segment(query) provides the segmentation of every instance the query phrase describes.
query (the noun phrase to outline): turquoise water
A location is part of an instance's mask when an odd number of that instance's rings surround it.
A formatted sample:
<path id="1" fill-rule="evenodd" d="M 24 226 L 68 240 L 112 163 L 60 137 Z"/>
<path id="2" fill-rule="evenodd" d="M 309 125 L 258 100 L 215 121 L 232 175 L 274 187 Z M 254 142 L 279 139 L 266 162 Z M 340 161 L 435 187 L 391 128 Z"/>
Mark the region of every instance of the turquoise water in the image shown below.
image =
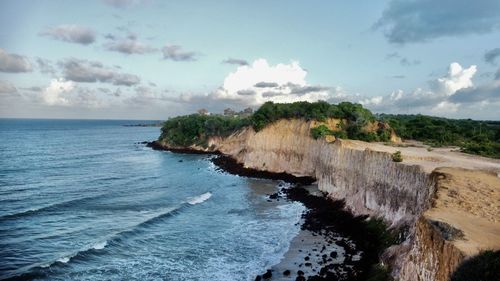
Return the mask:
<path id="1" fill-rule="evenodd" d="M 243 178 L 218 171 L 205 155 L 184 155 L 152 150 L 137 142 L 156 139 L 159 134 L 159 127 L 124 127 L 123 124 L 142 123 L 135 121 L 69 120 L 26 120 L 0 119 L 0 279 L 45 280 L 252 280 L 265 269 L 279 262 L 299 228 L 297 223 L 304 208 L 300 203 L 281 201 L 268 202 L 266 194 L 275 193 L 282 182 Z"/>

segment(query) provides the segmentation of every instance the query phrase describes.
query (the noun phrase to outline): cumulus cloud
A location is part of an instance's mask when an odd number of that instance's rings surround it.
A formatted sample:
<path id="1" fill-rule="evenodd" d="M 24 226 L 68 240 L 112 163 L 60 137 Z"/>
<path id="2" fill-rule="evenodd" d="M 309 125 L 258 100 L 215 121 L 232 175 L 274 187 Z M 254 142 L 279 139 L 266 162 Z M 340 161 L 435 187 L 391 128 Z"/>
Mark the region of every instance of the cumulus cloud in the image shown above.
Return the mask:
<path id="1" fill-rule="evenodd" d="M 54 67 L 50 61 L 49 60 L 38 57 L 36 59 L 37 66 L 38 64 L 38 69 L 41 73 L 45 74 L 54 75 L 56 74 L 56 71 Z"/>
<path id="2" fill-rule="evenodd" d="M 201 106 L 214 109 L 219 109 L 223 107 L 231 106 L 242 108 L 250 106 L 255 107 L 269 101 L 284 103 L 299 101 L 309 101 L 311 102 L 321 100 L 336 101 L 345 97 L 340 88 L 333 88 L 316 85 L 311 85 L 306 82 L 307 71 L 302 68 L 298 62 L 292 62 L 288 64 L 283 64 L 271 65 L 264 59 L 258 59 L 251 64 L 240 66 L 234 71 L 227 75 L 221 87 L 212 92 L 202 95 L 183 93 L 175 101 L 184 103 L 194 108 Z"/>
<path id="3" fill-rule="evenodd" d="M 495 80 L 483 85 L 476 87 L 472 87 L 460 90 L 450 97 L 450 100 L 454 102 L 461 103 L 487 102 L 495 102 L 500 101 L 500 80 L 495 79 Z"/>
<path id="4" fill-rule="evenodd" d="M 84 87 L 80 87 L 77 83 L 60 78 L 58 79 L 52 79 L 50 83 L 41 93 L 41 98 L 42 103 L 48 106 L 74 107 L 93 108 L 99 108 L 105 105 L 102 99 L 98 97 L 94 90 Z"/>
<path id="5" fill-rule="evenodd" d="M 107 49 L 111 51 L 122 52 L 120 53 L 129 54 L 139 54 L 150 53 L 156 51 L 156 49 L 140 42 L 133 40 L 123 40 L 125 41 L 121 41 L 113 42 L 107 45 Z"/>
<path id="6" fill-rule="evenodd" d="M 228 64 L 243 66 L 243 65 L 247 65 L 249 64 L 248 61 L 241 59 L 229 58 L 225 60 L 224 59 L 223 63 Z"/>
<path id="7" fill-rule="evenodd" d="M 139 41 L 136 35 L 130 32 L 126 38 L 118 38 L 115 36 L 110 34 L 105 37 L 111 41 L 104 45 L 108 50 L 118 52 L 125 54 L 141 54 L 150 53 L 158 51 L 157 49 Z"/>
<path id="8" fill-rule="evenodd" d="M 96 38 L 96 34 L 94 30 L 86 27 L 74 24 L 65 24 L 47 28 L 46 30 L 40 33 L 40 35 L 49 37 L 53 39 L 68 42 L 86 45 L 88 45 L 94 42 Z"/>
<path id="9" fill-rule="evenodd" d="M 484 55 L 484 60 L 489 63 L 491 64 L 495 64 L 498 57 L 500 57 L 500 48 L 494 48 L 494 49 L 487 51 Z"/>
<path id="10" fill-rule="evenodd" d="M 16 87 L 11 83 L 7 81 L 4 81 L 0 80 L 0 94 L 9 94 L 16 93 L 17 91 Z"/>
<path id="11" fill-rule="evenodd" d="M 389 42 L 400 44 L 418 42 L 423 42 L 446 36 L 454 36 L 458 35 L 490 32 L 497 28 L 500 17 L 500 2 L 496 0 L 487 0 L 475 1 L 473 5 L 468 0 L 443 0 L 439 1 L 427 0 L 392 0 L 384 11 L 381 17 L 374 25 L 374 29 L 382 29 Z"/>
<path id="12" fill-rule="evenodd" d="M 114 85 L 132 86 L 140 83 L 140 78 L 136 75 L 119 72 L 112 68 L 104 66 L 103 64 L 99 62 L 75 59 L 68 59 L 59 63 L 63 69 L 64 78 L 71 81 L 91 83 L 95 82 L 110 83 Z"/>
<path id="13" fill-rule="evenodd" d="M 376 97 L 367 98 L 359 101 L 359 103 L 365 106 L 375 105 L 379 105 L 383 100 L 383 97 L 381 96 L 374 96 Z"/>
<path id="14" fill-rule="evenodd" d="M 254 87 L 261 88 L 272 88 L 280 86 L 277 83 L 273 82 L 259 82 L 255 84 Z"/>
<path id="15" fill-rule="evenodd" d="M 167 45 L 162 48 L 163 56 L 163 58 L 168 60 L 169 59 L 175 61 L 196 61 L 197 59 L 197 53 L 192 51 L 184 51 L 181 46 L 177 45 Z"/>
<path id="16" fill-rule="evenodd" d="M 500 106 L 500 80 L 496 79 L 478 86 L 474 85 L 473 78 L 477 71 L 477 67 L 473 65 L 466 68 L 457 63 L 450 63 L 447 74 L 434 80 L 430 81 L 428 89 L 419 88 L 409 93 L 399 90 L 393 92 L 389 95 L 360 99 L 358 101 L 368 108 L 377 112 L 392 113 L 418 113 L 461 118 L 469 117 L 492 119 L 498 119 L 498 109 Z"/>
<path id="17" fill-rule="evenodd" d="M 477 71 L 477 66 L 473 65 L 465 69 L 459 64 L 455 62 L 449 65 L 448 73 L 445 77 L 439 78 L 432 83 L 433 90 L 439 93 L 443 93 L 449 96 L 453 94 L 457 91 L 461 89 L 470 88 L 473 84 L 472 79 Z"/>
<path id="18" fill-rule="evenodd" d="M 169 96 L 163 92 L 155 89 L 151 87 L 143 86 L 135 87 L 133 96 L 124 99 L 124 103 L 129 106 L 136 107 L 153 107 L 164 106 L 168 103 L 172 101 L 172 97 Z"/>
<path id="19" fill-rule="evenodd" d="M 42 100 L 48 105 L 56 105 L 67 106 L 71 104 L 70 100 L 66 94 L 70 93 L 75 87 L 75 83 L 71 81 L 66 81 L 62 79 L 52 79 L 48 87 L 43 91 Z"/>
<path id="20" fill-rule="evenodd" d="M 32 71 L 32 66 L 28 59 L 25 57 L 20 55 L 7 53 L 5 50 L 0 48 L 0 72 L 18 73 L 23 72 L 28 72 Z"/>

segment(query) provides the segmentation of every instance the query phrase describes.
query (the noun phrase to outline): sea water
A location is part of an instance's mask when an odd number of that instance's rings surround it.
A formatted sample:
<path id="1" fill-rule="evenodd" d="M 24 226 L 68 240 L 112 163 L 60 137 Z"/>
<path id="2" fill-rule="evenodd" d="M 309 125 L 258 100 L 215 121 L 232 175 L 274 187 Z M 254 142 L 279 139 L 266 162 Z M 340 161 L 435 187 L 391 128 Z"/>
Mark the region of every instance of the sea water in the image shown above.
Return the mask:
<path id="1" fill-rule="evenodd" d="M 282 182 L 240 177 L 219 171 L 209 160 L 210 156 L 178 154 L 151 150 L 138 142 L 157 139 L 160 132 L 159 127 L 131 127 L 123 125 L 145 122 L 132 121 L 0 119 L 0 279 L 41 280 L 252 280 L 282 258 L 292 238 L 298 233 L 300 217 L 304 209 L 302 204 L 283 200 L 268 202 L 268 195 L 277 191 Z"/>

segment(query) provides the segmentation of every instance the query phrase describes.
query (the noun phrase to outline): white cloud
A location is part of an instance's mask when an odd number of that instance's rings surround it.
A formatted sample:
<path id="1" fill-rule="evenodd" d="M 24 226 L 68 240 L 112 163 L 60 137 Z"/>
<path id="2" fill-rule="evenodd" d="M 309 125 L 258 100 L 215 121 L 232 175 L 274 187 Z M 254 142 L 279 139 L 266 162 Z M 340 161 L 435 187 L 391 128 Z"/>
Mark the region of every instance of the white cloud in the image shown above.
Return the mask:
<path id="1" fill-rule="evenodd" d="M 382 103 L 383 99 L 383 97 L 381 96 L 375 96 L 375 97 L 363 99 L 358 102 L 364 106 L 374 105 L 378 105 Z M 392 93 L 391 96 L 392 98 Z"/>
<path id="2" fill-rule="evenodd" d="M 60 105 L 65 106 L 70 105 L 70 100 L 64 95 L 70 92 L 75 88 L 75 83 L 71 81 L 66 81 L 62 79 L 52 79 L 48 87 L 44 90 L 42 94 L 43 100 L 47 105 Z"/>
<path id="3" fill-rule="evenodd" d="M 467 88 L 474 86 L 473 85 L 472 79 L 477 71 L 476 65 L 472 65 L 468 68 L 464 68 L 458 63 L 455 62 L 450 64 L 447 76 L 438 79 L 434 82 L 433 87 L 435 91 L 439 93 L 443 93 L 447 95 L 452 95 L 459 90 Z"/>
<path id="4" fill-rule="evenodd" d="M 0 48 L 0 72 L 18 73 L 21 72 L 28 72 L 32 71 L 32 66 L 28 59 L 25 57 L 20 55 L 7 53 L 4 49 Z"/>
<path id="5" fill-rule="evenodd" d="M 460 105 L 460 104 L 447 101 L 443 101 L 439 103 L 430 111 L 432 111 L 439 114 L 457 112 Z"/>
<path id="6" fill-rule="evenodd" d="M 49 85 L 41 92 L 41 99 L 44 104 L 50 106 L 58 106 L 79 108 L 99 108 L 105 106 L 104 101 L 96 95 L 94 90 L 87 88 L 79 87 L 77 83 L 60 78 L 58 79 L 52 79 Z M 25 97 L 37 100 L 36 96 L 27 96 L 25 93 Z"/>
<path id="7" fill-rule="evenodd" d="M 399 89 L 399 90 L 392 92 L 389 97 L 391 99 L 389 100 L 394 100 L 394 101 L 398 100 L 402 98 L 404 93 L 403 90 Z"/>
<path id="8" fill-rule="evenodd" d="M 500 105 L 500 81 L 494 80 L 475 86 L 473 82 L 474 75 L 477 73 L 477 68 L 474 64 L 466 68 L 455 62 L 450 64 L 447 74 L 430 82 L 429 89 L 418 88 L 408 94 L 401 90 L 397 90 L 386 96 L 379 102 L 373 98 L 358 99 L 358 101 L 373 111 L 387 113 L 396 113 L 413 114 L 417 113 L 451 117 L 456 118 L 469 118 L 498 119 L 498 109 Z"/>
<path id="9" fill-rule="evenodd" d="M 96 37 L 96 32 L 90 28 L 74 24 L 64 24 L 47 28 L 46 30 L 40 33 L 40 35 L 49 37 L 53 39 L 57 40 L 85 45 L 91 44 L 95 41 Z"/>
<path id="10" fill-rule="evenodd" d="M 325 100 L 330 97 L 330 89 L 326 87 L 316 86 L 309 85 L 306 80 L 307 71 L 302 68 L 298 62 L 292 62 L 289 64 L 283 64 L 271 65 L 264 59 L 258 59 L 251 64 L 239 66 L 235 71 L 227 75 L 222 86 L 209 96 L 215 100 L 230 100 L 246 105 L 256 106 L 268 101 L 285 103 L 299 101 L 310 101 Z"/>

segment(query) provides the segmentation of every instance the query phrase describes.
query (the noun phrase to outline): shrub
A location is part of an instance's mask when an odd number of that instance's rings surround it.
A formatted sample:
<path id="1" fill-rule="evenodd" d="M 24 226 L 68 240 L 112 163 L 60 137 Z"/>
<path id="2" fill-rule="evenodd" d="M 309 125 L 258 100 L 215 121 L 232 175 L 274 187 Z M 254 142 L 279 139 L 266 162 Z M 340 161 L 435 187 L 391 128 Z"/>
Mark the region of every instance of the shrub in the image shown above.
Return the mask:
<path id="1" fill-rule="evenodd" d="M 385 142 L 389 142 L 391 139 L 391 130 L 386 128 L 381 129 L 377 130 L 378 141 Z"/>
<path id="2" fill-rule="evenodd" d="M 401 151 L 397 150 L 399 151 L 394 152 L 392 155 L 392 160 L 395 162 L 401 162 L 403 161 L 403 157 L 402 156 Z"/>
<path id="3" fill-rule="evenodd" d="M 337 138 L 343 139 L 347 139 L 348 137 L 347 133 L 344 131 L 333 131 L 332 134 L 333 135 Z"/>
<path id="4" fill-rule="evenodd" d="M 313 128 L 311 128 L 311 136 L 315 139 L 321 138 L 328 135 L 333 135 L 334 132 L 327 127 L 326 125 L 322 124 L 317 127 Z"/>

